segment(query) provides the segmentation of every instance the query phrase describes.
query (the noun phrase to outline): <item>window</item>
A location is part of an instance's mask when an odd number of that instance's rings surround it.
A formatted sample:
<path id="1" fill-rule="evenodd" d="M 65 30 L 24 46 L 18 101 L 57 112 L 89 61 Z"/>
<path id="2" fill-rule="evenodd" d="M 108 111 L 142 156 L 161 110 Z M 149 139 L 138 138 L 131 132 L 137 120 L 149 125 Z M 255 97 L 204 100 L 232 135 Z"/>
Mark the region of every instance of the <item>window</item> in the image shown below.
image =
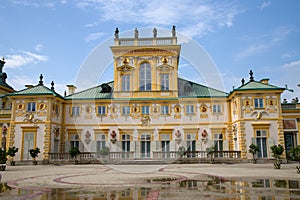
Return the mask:
<path id="1" fill-rule="evenodd" d="M 79 135 L 77 134 L 71 134 L 70 137 L 70 148 L 75 147 L 78 149 L 79 149 Z"/>
<path id="2" fill-rule="evenodd" d="M 36 102 L 28 102 L 27 105 L 27 111 L 30 112 L 35 112 L 36 110 Z"/>
<path id="3" fill-rule="evenodd" d="M 261 158 L 266 158 L 267 156 L 267 145 L 266 141 L 267 137 L 267 133 L 266 130 L 256 130 L 256 142 L 259 149 L 258 153 L 258 157 Z"/>
<path id="4" fill-rule="evenodd" d="M 98 152 L 105 147 L 106 137 L 106 135 L 105 134 L 101 134 L 97 133 L 96 136 L 96 148 L 97 152 Z"/>
<path id="5" fill-rule="evenodd" d="M 123 106 L 122 109 L 122 114 L 125 115 L 130 115 L 130 106 Z"/>
<path id="6" fill-rule="evenodd" d="M 122 152 L 130 152 L 130 135 L 128 134 L 123 134 L 122 137 Z M 129 156 L 129 154 L 123 154 L 123 157 L 125 157 Z"/>
<path id="7" fill-rule="evenodd" d="M 196 151 L 196 134 L 192 133 L 187 133 L 186 140 L 187 138 L 187 157 L 195 157 L 196 154 L 193 152 Z"/>
<path id="8" fill-rule="evenodd" d="M 186 114 L 194 114 L 194 106 L 192 105 L 186 105 Z"/>
<path id="9" fill-rule="evenodd" d="M 123 75 L 122 78 L 122 91 L 130 91 L 130 75 Z"/>
<path id="10" fill-rule="evenodd" d="M 161 90 L 169 90 L 169 74 L 161 74 Z"/>
<path id="11" fill-rule="evenodd" d="M 139 76 L 140 80 L 140 90 L 145 91 L 150 91 L 151 89 L 151 67 L 149 63 L 143 63 L 142 65 L 141 63 Z"/>
<path id="12" fill-rule="evenodd" d="M 169 106 L 161 106 L 161 114 L 164 115 L 170 114 L 169 113 Z"/>
<path id="13" fill-rule="evenodd" d="M 98 111 L 98 115 L 105 115 L 106 113 L 106 106 L 98 106 L 98 110 L 96 111 Z"/>
<path id="14" fill-rule="evenodd" d="M 142 114 L 150 114 L 150 110 L 149 106 L 142 106 Z"/>
<path id="15" fill-rule="evenodd" d="M 78 106 L 73 106 L 72 109 L 72 116 L 79 116 L 80 114 L 80 107 Z"/>
<path id="16" fill-rule="evenodd" d="M 254 107 L 257 108 L 264 108 L 263 98 L 254 98 Z"/>
<path id="17" fill-rule="evenodd" d="M 215 133 L 214 136 L 214 150 L 217 151 L 223 151 L 223 134 Z"/>
<path id="18" fill-rule="evenodd" d="M 220 104 L 217 104 L 213 105 L 213 113 L 221 113 L 221 105 Z"/>

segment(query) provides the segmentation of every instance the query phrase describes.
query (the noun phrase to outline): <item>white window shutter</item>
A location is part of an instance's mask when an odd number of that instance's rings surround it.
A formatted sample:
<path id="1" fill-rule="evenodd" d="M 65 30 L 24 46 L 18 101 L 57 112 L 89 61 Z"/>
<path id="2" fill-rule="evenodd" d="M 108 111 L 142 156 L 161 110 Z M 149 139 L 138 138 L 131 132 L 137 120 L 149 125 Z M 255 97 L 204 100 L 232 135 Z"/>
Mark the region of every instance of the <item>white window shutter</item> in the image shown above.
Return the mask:
<path id="1" fill-rule="evenodd" d="M 223 140 L 223 151 L 229 151 L 229 141 L 227 140 Z"/>

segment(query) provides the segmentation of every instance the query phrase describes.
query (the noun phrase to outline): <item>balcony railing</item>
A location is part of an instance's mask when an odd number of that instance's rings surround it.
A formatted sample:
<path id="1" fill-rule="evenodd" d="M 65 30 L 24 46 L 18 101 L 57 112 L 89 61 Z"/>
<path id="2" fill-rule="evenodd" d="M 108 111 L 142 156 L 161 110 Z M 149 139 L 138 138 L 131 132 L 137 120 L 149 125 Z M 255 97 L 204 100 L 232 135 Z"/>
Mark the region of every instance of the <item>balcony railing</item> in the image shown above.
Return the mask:
<path id="1" fill-rule="evenodd" d="M 144 154 L 132 152 L 111 152 L 107 155 L 102 155 L 98 153 L 94 152 L 84 152 L 79 155 L 75 160 L 82 161 L 90 161 L 94 160 L 101 161 L 112 161 L 109 163 L 114 163 L 118 161 L 125 160 L 147 159 L 158 160 L 163 160 L 167 162 L 172 162 L 177 160 L 184 159 L 188 162 L 199 162 L 203 161 L 208 162 L 221 162 L 234 161 L 241 160 L 241 151 L 214 151 L 209 153 L 206 151 L 189 151 L 184 153 L 184 155 L 180 155 L 177 151 L 157 151 L 148 154 Z M 49 153 L 49 162 L 51 163 L 55 162 L 70 161 L 74 161 L 75 159 L 71 157 L 69 153 Z"/>
<path id="2" fill-rule="evenodd" d="M 122 39 L 116 38 L 115 41 L 115 46 L 147 46 L 164 45 L 176 45 L 177 43 L 177 38 L 175 37 L 169 38 L 171 37 L 162 37 L 158 38 L 120 38 Z"/>

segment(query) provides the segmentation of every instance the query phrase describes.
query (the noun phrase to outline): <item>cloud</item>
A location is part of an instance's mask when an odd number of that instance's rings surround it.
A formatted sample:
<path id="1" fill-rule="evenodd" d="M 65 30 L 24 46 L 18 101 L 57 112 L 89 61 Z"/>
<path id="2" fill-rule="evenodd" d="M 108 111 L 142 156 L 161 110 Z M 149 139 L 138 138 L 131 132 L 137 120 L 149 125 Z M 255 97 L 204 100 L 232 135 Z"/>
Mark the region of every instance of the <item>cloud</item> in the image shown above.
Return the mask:
<path id="1" fill-rule="evenodd" d="M 9 0 L 11 3 L 16 5 L 28 7 L 37 7 L 35 8 L 43 7 L 54 8 L 57 2 L 53 1 L 48 1 L 32 0 Z"/>
<path id="2" fill-rule="evenodd" d="M 38 52 L 40 52 L 42 50 L 43 46 L 42 44 L 38 44 L 35 46 L 35 50 Z"/>
<path id="3" fill-rule="evenodd" d="M 24 51 L 20 50 L 19 53 L 7 55 L 6 58 L 6 63 L 5 67 L 8 68 L 15 68 L 30 64 L 36 64 L 40 62 L 44 62 L 48 60 L 48 57 L 46 56 L 41 55 L 33 53 L 28 51 Z"/>
<path id="4" fill-rule="evenodd" d="M 197 1 L 188 0 L 183 3 L 181 0 L 173 0 L 170 4 L 170 1 L 153 0 L 151 1 L 146 0 L 142 1 L 128 0 L 109 0 L 105 1 L 101 0 L 82 0 L 75 5 L 82 9 L 94 8 L 99 14 L 99 21 L 134 24 L 137 23 L 148 25 L 162 26 L 169 26 L 174 24 L 181 28 L 182 32 L 183 33 L 190 37 L 201 37 L 206 34 L 219 28 L 228 27 L 232 26 L 235 16 L 240 12 L 234 4 L 226 3 L 223 2 Z M 90 26 L 95 23 L 87 25 Z"/>
<path id="5" fill-rule="evenodd" d="M 260 10 L 262 10 L 270 6 L 271 5 L 271 1 L 267 0 L 269 1 L 264 1 L 259 7 Z"/>
<path id="6" fill-rule="evenodd" d="M 296 30 L 291 29 L 293 28 L 281 26 L 283 27 L 279 27 L 272 31 L 271 33 L 263 35 L 263 37 L 260 35 L 255 38 L 251 37 L 243 37 L 248 39 L 246 40 L 259 40 L 259 42 L 254 42 L 257 44 L 252 44 L 243 50 L 236 54 L 235 58 L 243 58 L 252 56 L 258 54 L 271 48 L 275 45 L 287 38 L 287 36 Z"/>
<path id="7" fill-rule="evenodd" d="M 85 39 L 86 42 L 94 41 L 100 38 L 106 34 L 107 33 L 99 32 L 97 33 L 92 33 L 88 35 Z"/>
<path id="8" fill-rule="evenodd" d="M 296 51 L 292 50 L 294 51 L 290 51 L 285 53 L 281 55 L 281 58 L 291 58 L 296 56 Z"/>
<path id="9" fill-rule="evenodd" d="M 298 61 L 294 61 L 283 65 L 284 68 L 295 68 L 296 70 L 296 68 L 299 69 L 300 69 L 300 60 L 296 60 Z"/>

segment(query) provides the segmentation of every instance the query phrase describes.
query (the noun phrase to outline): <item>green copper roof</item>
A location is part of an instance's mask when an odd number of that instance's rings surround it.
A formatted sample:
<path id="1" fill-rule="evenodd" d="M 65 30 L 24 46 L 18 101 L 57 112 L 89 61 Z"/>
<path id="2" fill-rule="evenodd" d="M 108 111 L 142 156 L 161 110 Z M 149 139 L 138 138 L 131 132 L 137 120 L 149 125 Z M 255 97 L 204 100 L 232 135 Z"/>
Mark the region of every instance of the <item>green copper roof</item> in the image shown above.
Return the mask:
<path id="1" fill-rule="evenodd" d="M 98 86 L 81 91 L 77 93 L 75 93 L 71 95 L 66 96 L 65 99 L 70 100 L 72 99 L 77 100 L 94 99 L 111 99 L 113 95 L 113 81 L 106 84 L 112 89 L 108 92 L 103 92 L 102 85 L 98 85 Z"/>
<path id="2" fill-rule="evenodd" d="M 189 98 L 193 97 L 202 98 L 221 97 L 227 97 L 228 95 L 229 94 L 222 91 L 208 87 L 203 85 L 186 80 L 179 78 L 178 79 L 178 92 L 179 98 Z"/>
<path id="3" fill-rule="evenodd" d="M 56 96 L 62 98 L 64 98 L 59 94 L 55 92 L 56 91 L 50 89 L 42 84 L 41 84 L 28 88 L 15 92 L 11 94 L 8 95 L 11 96 L 24 96 L 41 95 L 51 95 Z"/>
<path id="4" fill-rule="evenodd" d="M 236 91 L 251 90 L 285 90 L 285 88 L 282 88 L 268 84 L 266 84 L 259 82 L 252 80 L 254 81 L 250 81 L 245 84 L 234 90 L 232 91 Z"/>

